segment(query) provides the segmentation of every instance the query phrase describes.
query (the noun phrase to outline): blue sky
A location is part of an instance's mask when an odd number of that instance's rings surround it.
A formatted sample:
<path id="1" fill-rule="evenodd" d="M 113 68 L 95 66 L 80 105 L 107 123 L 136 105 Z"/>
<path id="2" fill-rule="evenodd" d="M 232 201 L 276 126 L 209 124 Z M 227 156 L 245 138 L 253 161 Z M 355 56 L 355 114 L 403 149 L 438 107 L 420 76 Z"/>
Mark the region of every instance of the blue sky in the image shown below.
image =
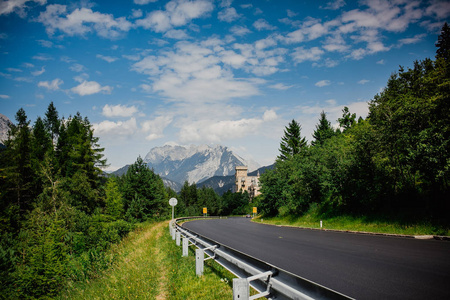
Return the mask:
<path id="1" fill-rule="evenodd" d="M 18 108 L 24 108 L 32 122 L 43 115 L 52 100 L 60 115 L 67 118 L 78 111 L 92 123 L 112 170 L 134 162 L 138 155 L 144 156 L 151 148 L 168 144 L 221 144 L 229 147 L 245 158 L 253 159 L 262 165 L 271 164 L 278 154 L 279 143 L 285 126 L 294 118 L 302 125 L 302 133 L 309 141 L 322 109 L 334 125 L 344 106 L 363 118 L 368 112 L 367 103 L 384 88 L 389 77 L 400 66 L 412 66 L 413 61 L 435 56 L 437 38 L 444 22 L 449 21 L 450 5 L 448 1 L 371 0 L 359 1 L 218 0 L 149 0 L 83 1 L 9 0 L 0 2 L 0 112 L 13 120 Z"/>

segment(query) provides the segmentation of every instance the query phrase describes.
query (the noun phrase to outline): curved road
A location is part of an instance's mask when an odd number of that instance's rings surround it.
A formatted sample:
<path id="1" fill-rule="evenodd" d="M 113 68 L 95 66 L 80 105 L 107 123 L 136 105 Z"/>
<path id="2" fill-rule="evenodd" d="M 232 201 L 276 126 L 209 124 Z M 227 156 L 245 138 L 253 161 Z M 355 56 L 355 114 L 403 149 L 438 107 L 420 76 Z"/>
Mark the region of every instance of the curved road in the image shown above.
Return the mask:
<path id="1" fill-rule="evenodd" d="M 295 274 L 357 299 L 450 299 L 450 241 L 427 240 L 333 232 L 273 226 L 255 223 L 246 218 L 230 218 L 228 219 L 201 220 L 184 223 L 183 226 L 209 238 Z"/>

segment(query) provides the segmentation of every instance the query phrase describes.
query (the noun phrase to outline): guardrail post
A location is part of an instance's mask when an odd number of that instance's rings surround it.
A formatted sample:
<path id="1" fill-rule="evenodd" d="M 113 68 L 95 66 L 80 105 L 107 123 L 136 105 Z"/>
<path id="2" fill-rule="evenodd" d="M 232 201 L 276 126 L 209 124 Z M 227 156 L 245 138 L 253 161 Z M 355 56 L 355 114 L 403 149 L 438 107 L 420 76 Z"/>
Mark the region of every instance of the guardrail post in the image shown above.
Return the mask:
<path id="1" fill-rule="evenodd" d="M 197 276 L 201 276 L 203 275 L 204 267 L 204 250 L 202 249 L 196 249 L 196 274 Z"/>
<path id="2" fill-rule="evenodd" d="M 188 256 L 189 239 L 187 237 L 183 237 L 182 242 L 182 256 L 184 257 Z"/>
<path id="3" fill-rule="evenodd" d="M 172 232 L 172 240 L 175 240 L 176 238 L 176 234 L 177 230 L 174 228 Z"/>
<path id="4" fill-rule="evenodd" d="M 178 231 L 176 233 L 176 245 L 179 246 L 180 246 L 181 233 Z"/>
<path id="5" fill-rule="evenodd" d="M 247 279 L 245 278 L 233 278 L 233 300 L 249 300 L 250 295 L 249 284 Z"/>

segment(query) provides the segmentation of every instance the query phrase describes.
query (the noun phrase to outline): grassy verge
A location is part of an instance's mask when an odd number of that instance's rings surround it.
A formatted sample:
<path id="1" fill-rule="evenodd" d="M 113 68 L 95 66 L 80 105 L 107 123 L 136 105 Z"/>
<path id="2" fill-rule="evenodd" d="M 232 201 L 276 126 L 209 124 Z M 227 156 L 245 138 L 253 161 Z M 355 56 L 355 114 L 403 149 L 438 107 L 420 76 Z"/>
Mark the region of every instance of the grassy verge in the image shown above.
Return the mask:
<path id="1" fill-rule="evenodd" d="M 112 267 L 96 279 L 90 281 L 69 283 L 67 288 L 59 295 L 58 299 L 232 299 L 232 294 L 231 284 L 233 275 L 210 259 L 205 264 L 204 276 L 198 278 L 195 274 L 195 259 L 192 248 L 187 258 L 181 256 L 181 250 L 170 237 L 167 222 L 144 224 L 134 232 L 129 235 L 124 241 L 110 250 L 117 258 Z"/>
<path id="2" fill-rule="evenodd" d="M 408 235 L 439 235 L 450 236 L 450 228 L 426 223 L 415 223 L 397 222 L 365 217 L 347 216 L 324 217 L 313 212 L 309 212 L 302 216 L 289 216 L 268 218 L 259 216 L 259 217 L 253 219 L 254 222 L 261 222 L 274 225 L 285 225 L 309 228 L 320 228 L 320 221 L 322 221 L 323 227 L 325 229 L 339 230 L 358 231 L 377 233 L 399 234 Z"/>

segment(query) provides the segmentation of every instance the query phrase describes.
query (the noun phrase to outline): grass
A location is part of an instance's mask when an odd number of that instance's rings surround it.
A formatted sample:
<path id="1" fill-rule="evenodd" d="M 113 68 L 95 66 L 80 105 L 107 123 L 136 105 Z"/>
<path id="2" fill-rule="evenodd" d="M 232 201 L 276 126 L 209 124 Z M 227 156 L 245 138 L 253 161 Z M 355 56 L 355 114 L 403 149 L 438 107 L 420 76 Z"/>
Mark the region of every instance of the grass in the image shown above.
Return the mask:
<path id="1" fill-rule="evenodd" d="M 322 221 L 323 229 L 366 232 L 408 235 L 437 235 L 450 236 L 450 228 L 443 226 L 438 226 L 425 222 L 421 223 L 399 222 L 374 218 L 370 218 L 365 216 L 353 216 L 345 215 L 330 217 L 325 217 L 312 211 L 310 211 L 302 216 L 289 216 L 268 218 L 259 216 L 253 219 L 254 222 L 261 222 L 274 225 L 284 225 L 308 228 L 320 229 L 320 221 Z"/>
<path id="2" fill-rule="evenodd" d="M 234 276 L 212 260 L 205 261 L 204 276 L 198 278 L 195 273 L 195 256 L 192 248 L 188 257 L 182 257 L 182 249 L 171 239 L 168 228 L 168 221 L 155 223 L 144 223 L 119 244 L 110 249 L 117 258 L 113 266 L 94 280 L 82 282 L 70 282 L 65 290 L 59 295 L 58 299 L 156 299 L 160 300 L 167 299 L 232 299 L 231 281 Z"/>

